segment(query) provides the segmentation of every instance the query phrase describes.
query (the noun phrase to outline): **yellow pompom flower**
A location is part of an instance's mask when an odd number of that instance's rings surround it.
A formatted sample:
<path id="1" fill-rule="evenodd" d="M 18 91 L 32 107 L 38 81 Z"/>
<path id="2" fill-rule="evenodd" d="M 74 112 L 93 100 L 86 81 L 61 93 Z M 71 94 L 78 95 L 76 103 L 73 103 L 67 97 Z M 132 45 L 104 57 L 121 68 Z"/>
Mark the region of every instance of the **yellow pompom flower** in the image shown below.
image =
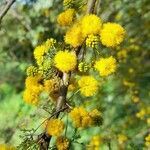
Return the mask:
<path id="1" fill-rule="evenodd" d="M 0 144 L 0 150 L 7 150 L 7 146 L 4 144 Z"/>
<path id="2" fill-rule="evenodd" d="M 60 14 L 59 15 L 57 19 L 58 24 L 62 26 L 67 26 L 71 25 L 74 19 L 75 14 L 75 10 L 73 9 L 67 9 L 67 10 L 63 12 Z"/>
<path id="3" fill-rule="evenodd" d="M 118 136 L 118 140 L 119 144 L 122 144 L 126 142 L 128 138 L 127 137 L 127 136 L 123 134 L 119 134 Z"/>
<path id="4" fill-rule="evenodd" d="M 48 93 L 55 92 L 53 91 L 58 91 L 59 86 L 59 82 L 58 79 L 51 79 L 49 80 L 45 80 L 44 83 L 44 90 Z"/>
<path id="5" fill-rule="evenodd" d="M 0 150 L 15 150 L 15 147 L 9 146 L 5 144 L 0 144 Z"/>
<path id="6" fill-rule="evenodd" d="M 150 118 L 147 118 L 146 123 L 147 121 L 148 126 L 150 126 Z"/>
<path id="7" fill-rule="evenodd" d="M 142 119 L 140 120 L 144 119 L 144 118 L 146 114 L 146 110 L 147 109 L 143 108 L 137 113 L 136 112 L 136 117 Z"/>
<path id="8" fill-rule="evenodd" d="M 57 138 L 56 141 L 56 146 L 58 150 L 68 150 L 69 146 L 69 140 L 65 137 L 61 136 Z"/>
<path id="9" fill-rule="evenodd" d="M 74 124 L 77 128 L 84 128 L 94 125 L 99 125 L 99 122 L 102 118 L 101 112 L 100 112 L 96 109 L 93 110 L 89 112 L 84 108 L 82 106 L 80 107 L 76 107 L 70 112 L 70 116 Z"/>
<path id="10" fill-rule="evenodd" d="M 150 147 L 150 134 L 148 134 L 145 138 L 145 146 Z"/>
<path id="11" fill-rule="evenodd" d="M 49 49 L 54 47 L 54 45 L 56 42 L 56 40 L 52 38 L 48 39 L 47 40 L 47 41 L 41 45 L 36 47 L 34 50 L 34 57 L 36 60 L 38 65 L 42 65 L 42 64 L 44 60 L 44 55 L 46 55 L 47 54 Z"/>
<path id="12" fill-rule="evenodd" d="M 39 101 L 39 97 L 42 91 L 42 87 L 40 86 L 32 86 L 32 88 L 26 88 L 23 94 L 23 98 L 26 103 L 34 105 L 37 105 Z"/>
<path id="13" fill-rule="evenodd" d="M 75 68 L 77 63 L 77 59 L 75 53 L 66 51 L 61 51 L 57 52 L 57 53 L 54 58 L 54 61 L 55 67 L 59 69 L 60 71 L 65 72 L 73 71 Z"/>
<path id="14" fill-rule="evenodd" d="M 125 35 L 125 31 L 123 27 L 121 25 L 114 23 L 105 23 L 103 26 L 103 27 L 100 33 L 100 39 L 103 45 L 105 45 L 107 47 L 114 47 L 120 44 L 123 40 Z"/>
<path id="15" fill-rule="evenodd" d="M 88 37 L 86 39 L 86 46 L 88 47 L 92 47 L 93 48 L 97 46 L 99 41 L 99 37 L 95 35 L 91 34 L 92 35 L 88 35 Z"/>
<path id="16" fill-rule="evenodd" d="M 90 76 L 82 76 L 80 80 L 78 82 L 78 86 L 79 84 L 81 94 L 87 97 L 92 96 L 95 94 L 98 89 L 98 83 L 96 79 L 94 77 Z"/>
<path id="17" fill-rule="evenodd" d="M 98 135 L 94 135 L 96 136 L 93 136 L 88 146 L 87 145 L 87 150 L 99 150 L 100 146 L 102 143 L 102 138 Z"/>
<path id="18" fill-rule="evenodd" d="M 101 29 L 102 23 L 101 19 L 97 16 L 93 14 L 88 14 L 90 15 L 86 15 L 82 18 L 81 22 L 82 30 L 83 35 L 86 36 L 91 34 L 95 34 L 96 35 L 97 33 L 98 35 Z"/>
<path id="19" fill-rule="evenodd" d="M 60 136 L 62 133 L 64 129 L 64 124 L 61 120 L 57 119 L 50 119 L 47 123 L 47 128 L 46 126 L 47 132 L 48 134 L 52 136 Z"/>
<path id="20" fill-rule="evenodd" d="M 43 89 L 43 85 L 39 82 L 43 79 L 40 78 L 42 77 L 38 75 L 36 76 L 28 76 L 25 81 L 25 86 L 26 88 L 23 94 L 23 98 L 26 103 L 36 105 L 39 101 L 39 97 Z"/>
<path id="21" fill-rule="evenodd" d="M 65 41 L 66 43 L 71 45 L 72 46 L 76 48 L 76 47 L 81 46 L 84 40 L 84 36 L 83 36 L 81 27 L 79 23 L 77 23 L 71 27 L 67 32 L 65 36 Z"/>
<path id="22" fill-rule="evenodd" d="M 38 86 L 41 80 L 42 80 L 41 76 L 37 75 L 38 76 L 28 76 L 25 81 L 25 85 L 28 89 L 29 88 L 33 86 Z"/>
<path id="23" fill-rule="evenodd" d="M 111 56 L 107 58 L 101 58 L 100 60 L 96 61 L 94 66 L 96 70 L 98 70 L 101 76 L 107 76 L 115 72 L 117 67 L 116 63 L 116 59 L 113 57 Z"/>
<path id="24" fill-rule="evenodd" d="M 37 46 L 34 51 L 34 57 L 36 60 L 38 65 L 41 65 L 44 59 L 43 55 L 44 57 L 44 54 L 48 52 L 48 49 L 43 45 L 39 45 L 41 46 Z"/>
<path id="25" fill-rule="evenodd" d="M 87 111 L 82 107 L 76 107 L 70 112 L 70 116 L 73 121 L 74 125 L 78 128 L 80 127 L 85 128 L 90 126 L 91 124 L 92 126 L 92 119 Z"/>

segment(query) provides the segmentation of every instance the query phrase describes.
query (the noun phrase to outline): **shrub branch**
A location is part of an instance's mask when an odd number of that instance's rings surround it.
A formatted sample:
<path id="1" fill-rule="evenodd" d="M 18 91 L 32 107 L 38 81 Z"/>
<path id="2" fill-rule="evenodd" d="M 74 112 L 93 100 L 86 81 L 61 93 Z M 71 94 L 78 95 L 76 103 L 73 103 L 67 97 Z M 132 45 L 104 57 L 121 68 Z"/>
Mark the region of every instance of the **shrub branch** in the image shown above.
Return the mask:
<path id="1" fill-rule="evenodd" d="M 54 111 L 59 112 L 59 113 L 55 114 L 57 115 L 53 117 L 58 118 L 60 113 L 60 111 L 58 110 L 61 110 L 65 104 L 66 102 L 66 97 L 68 89 L 69 82 L 71 75 L 71 73 L 63 73 L 63 75 L 61 81 L 60 92 L 59 96 L 57 100 L 56 110 Z M 39 138 L 38 142 L 40 146 L 40 150 L 48 150 L 49 144 L 50 144 L 51 136 L 50 136 L 46 133 L 46 129 L 45 132 L 40 135 L 42 136 L 39 136 Z M 87 6 L 87 12 L 86 12 L 87 14 L 92 13 L 94 12 L 94 8 L 95 6 L 96 0 L 89 0 Z M 79 47 L 76 51 L 77 58 L 79 59 L 81 57 L 80 54 L 81 47 Z"/>

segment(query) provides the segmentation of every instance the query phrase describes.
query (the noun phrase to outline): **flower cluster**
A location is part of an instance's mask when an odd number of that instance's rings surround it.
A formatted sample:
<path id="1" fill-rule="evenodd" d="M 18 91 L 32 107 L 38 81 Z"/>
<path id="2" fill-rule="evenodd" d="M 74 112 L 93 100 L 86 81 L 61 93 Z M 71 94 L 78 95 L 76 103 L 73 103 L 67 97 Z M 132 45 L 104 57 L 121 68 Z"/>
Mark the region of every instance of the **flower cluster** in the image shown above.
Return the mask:
<path id="1" fill-rule="evenodd" d="M 128 139 L 126 135 L 122 134 L 119 134 L 118 137 L 118 143 L 121 144 L 125 143 Z"/>
<path id="2" fill-rule="evenodd" d="M 144 117 L 146 114 L 146 109 L 144 108 L 142 109 L 138 112 L 136 113 L 136 117 L 142 119 L 144 119 Z"/>
<path id="3" fill-rule="evenodd" d="M 60 85 L 58 78 L 52 78 L 54 79 L 44 80 L 44 91 L 45 91 L 50 94 L 51 93 L 57 91 L 58 91 L 59 87 L 59 83 Z"/>
<path id="4" fill-rule="evenodd" d="M 90 112 L 89 112 L 83 107 L 75 107 L 70 113 L 70 115 L 73 121 L 75 126 L 78 128 L 80 127 L 85 128 L 90 126 L 94 124 L 95 125 L 96 125 L 98 120 L 100 120 L 102 116 L 101 117 L 101 112 L 100 112 L 96 109 L 95 109 Z"/>
<path id="5" fill-rule="evenodd" d="M 98 135 L 94 135 L 96 136 L 93 136 L 88 146 L 87 145 L 87 150 L 98 150 L 99 149 L 101 144 L 102 144 L 102 138 Z"/>
<path id="6" fill-rule="evenodd" d="M 39 101 L 39 96 L 43 89 L 43 87 L 41 83 L 40 84 L 41 78 L 41 76 L 37 75 L 39 76 L 30 76 L 26 78 L 25 84 L 26 88 L 23 94 L 23 98 L 25 101 L 26 102 L 30 104 L 36 105 Z"/>
<path id="7" fill-rule="evenodd" d="M 81 95 L 88 97 L 94 96 L 97 93 L 100 86 L 99 80 L 94 77 L 94 71 L 97 70 L 102 78 L 112 74 L 116 71 L 117 67 L 117 63 L 116 59 L 112 56 L 104 57 L 101 56 L 99 50 L 101 44 L 107 47 L 115 47 L 119 45 L 123 40 L 125 35 L 125 31 L 123 27 L 118 24 L 114 23 L 103 23 L 100 17 L 94 14 L 88 14 L 80 18 L 75 14 L 77 13 L 75 8 L 70 8 L 58 15 L 57 21 L 60 26 L 64 26 L 67 28 L 63 28 L 66 32 L 64 39 L 64 43 L 57 41 L 51 38 L 49 39 L 41 45 L 37 46 L 34 51 L 34 57 L 36 61 L 36 66 L 30 66 L 27 70 L 28 76 L 25 83 L 26 88 L 24 92 L 24 100 L 31 104 L 37 104 L 39 101 L 40 94 L 45 94 L 52 98 L 56 93 L 57 97 L 55 103 L 53 103 L 55 108 L 62 103 L 61 109 L 64 106 L 68 106 L 68 111 L 75 128 L 85 128 L 93 126 L 97 126 L 101 125 L 102 121 L 102 116 L 101 112 L 97 109 L 88 110 L 83 107 L 76 107 L 72 108 L 69 103 L 72 96 L 68 99 L 68 91 L 77 90 L 73 96 L 80 91 Z M 65 150 L 69 149 L 70 142 L 66 135 L 67 130 L 63 136 L 62 136 L 65 126 L 62 120 L 59 119 L 57 115 L 49 119 L 46 123 L 46 133 L 47 135 L 56 137 L 56 148 L 59 150 Z M 95 150 L 99 149 L 103 139 L 99 136 L 94 136 L 91 140 L 88 146 L 88 149 Z M 75 1 L 73 0 L 64 0 L 64 6 L 70 6 L 74 5 Z M 78 85 L 77 89 L 75 83 L 79 84 Z M 103 50 L 103 46 L 101 46 L 101 50 Z M 89 53 L 85 52 L 89 49 Z M 61 100 L 60 104 L 57 100 Z M 71 78 L 73 78 L 73 82 L 72 83 Z M 93 75 L 92 77 L 91 72 Z"/>
<path id="8" fill-rule="evenodd" d="M 121 25 L 114 23 L 108 23 L 104 24 L 100 34 L 100 37 L 102 44 L 108 47 L 114 47 L 120 44 L 123 40 L 125 35 L 125 31 L 123 27 Z"/>
<path id="9" fill-rule="evenodd" d="M 124 40 L 125 32 L 124 28 L 120 25 L 116 23 L 104 23 L 102 26 L 102 22 L 101 19 L 97 16 L 93 14 L 88 14 L 90 15 L 86 15 L 76 22 L 67 32 L 65 37 L 65 41 L 66 43 L 72 45 L 70 46 L 76 47 L 81 46 L 83 43 L 85 39 L 86 41 L 86 45 L 93 48 L 101 41 L 102 44 L 107 47 L 115 47 L 117 46 Z M 100 36 L 100 37 L 98 40 L 98 36 Z M 66 21 L 67 23 L 67 18 Z"/>
<path id="10" fill-rule="evenodd" d="M 0 144 L 0 150 L 15 150 L 15 147 L 10 146 L 5 144 Z"/>
<path id="11" fill-rule="evenodd" d="M 34 56 L 37 61 L 38 65 L 41 65 L 43 61 L 44 57 L 43 57 L 46 52 L 47 54 L 48 49 L 46 49 L 44 45 L 39 45 L 41 46 L 37 46 L 34 51 Z"/>
<path id="12" fill-rule="evenodd" d="M 44 43 L 41 45 L 36 47 L 34 51 L 34 57 L 36 60 L 38 65 L 42 65 L 43 61 L 44 61 L 44 57 L 48 52 L 50 49 L 51 48 L 53 48 L 55 43 L 56 43 L 56 39 L 55 41 L 52 37 L 51 39 L 49 39 Z"/>
<path id="13" fill-rule="evenodd" d="M 66 51 L 61 51 L 57 52 L 57 53 L 54 58 L 54 62 L 57 69 L 58 68 L 60 71 L 65 72 L 73 71 L 75 68 L 77 63 L 77 59 L 75 53 Z"/>
<path id="14" fill-rule="evenodd" d="M 78 82 L 78 86 L 79 84 L 81 94 L 87 97 L 92 96 L 95 94 L 98 89 L 98 82 L 94 77 L 90 76 L 82 76 L 80 80 Z"/>
<path id="15" fill-rule="evenodd" d="M 61 136 L 57 138 L 56 142 L 56 146 L 58 150 L 68 150 L 69 146 L 69 140 L 65 137 Z"/>
<path id="16" fill-rule="evenodd" d="M 90 117 L 88 112 L 82 107 L 76 107 L 78 108 L 74 108 L 70 113 L 70 115 L 73 121 L 75 126 L 79 128 L 80 127 L 87 127 L 91 125 L 92 123 L 92 118 Z"/>
<path id="17" fill-rule="evenodd" d="M 79 21 L 70 28 L 66 34 L 65 38 L 65 42 L 68 44 L 72 45 L 74 47 L 78 47 L 78 46 L 82 45 L 82 44 L 87 36 L 93 34 L 93 35 L 95 34 L 99 34 L 101 27 L 102 24 L 100 18 L 95 15 L 87 15 L 85 16 Z"/>
<path id="18" fill-rule="evenodd" d="M 68 26 L 72 24 L 74 19 L 75 14 L 75 10 L 73 9 L 67 9 L 67 10 L 63 12 L 60 14 L 59 15 L 57 19 L 58 24 L 62 26 Z"/>
<path id="19" fill-rule="evenodd" d="M 150 147 L 150 134 L 148 134 L 145 138 L 145 145 L 148 147 Z"/>
<path id="20" fill-rule="evenodd" d="M 115 58 L 111 56 L 111 57 L 106 58 L 102 58 L 99 60 L 95 62 L 95 66 L 94 66 L 97 71 L 98 69 L 100 76 L 107 76 L 115 72 L 116 70 L 116 59 Z"/>
<path id="21" fill-rule="evenodd" d="M 81 20 L 82 32 L 85 37 L 92 34 L 97 35 L 99 34 L 102 26 L 102 22 L 100 18 L 97 16 L 93 14 L 88 15 L 84 16 Z"/>
<path id="22" fill-rule="evenodd" d="M 52 136 L 60 136 L 62 133 L 64 129 L 64 124 L 61 120 L 57 119 L 50 119 L 47 123 L 47 128 L 46 126 L 47 132 L 48 134 Z"/>
<path id="23" fill-rule="evenodd" d="M 27 77 L 25 81 L 25 89 L 23 94 L 23 98 L 25 102 L 29 104 L 36 105 L 39 103 L 41 93 L 44 92 L 48 93 L 48 95 L 52 98 L 54 98 L 54 93 L 57 93 L 59 89 L 59 85 L 60 83 L 59 78 L 44 79 L 41 74 L 38 73 L 40 72 L 36 72 L 34 75 L 33 69 L 36 69 L 34 68 L 36 67 L 32 66 L 27 69 L 28 75 L 31 75 Z"/>
<path id="24" fill-rule="evenodd" d="M 142 120 L 149 119 L 148 118 L 150 114 L 150 107 L 145 105 L 146 106 L 142 105 L 144 106 L 140 105 L 142 106 L 136 114 L 136 117 Z M 147 120 L 147 121 L 148 121 L 149 120 Z"/>
<path id="25" fill-rule="evenodd" d="M 82 44 L 84 40 L 84 36 L 82 34 L 82 29 L 80 24 L 78 23 L 77 23 L 73 25 L 67 32 L 65 36 L 65 41 L 66 43 L 71 45 L 72 46 L 76 48 L 77 47 L 81 45 L 82 45 Z"/>

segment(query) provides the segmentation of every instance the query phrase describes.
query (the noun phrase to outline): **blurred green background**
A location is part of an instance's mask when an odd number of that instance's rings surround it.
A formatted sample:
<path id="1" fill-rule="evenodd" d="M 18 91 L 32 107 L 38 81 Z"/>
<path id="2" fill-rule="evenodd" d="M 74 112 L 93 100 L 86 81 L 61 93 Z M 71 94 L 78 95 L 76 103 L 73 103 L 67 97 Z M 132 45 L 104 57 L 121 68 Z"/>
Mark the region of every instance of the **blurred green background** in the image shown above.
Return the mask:
<path id="1" fill-rule="evenodd" d="M 101 128 L 96 128 L 83 132 L 85 139 L 89 135 L 91 136 L 97 133 L 112 138 L 111 144 L 113 150 L 119 149 L 119 146 L 116 146 L 118 141 L 117 134 L 122 134 L 128 137 L 125 149 L 138 150 L 144 149 L 145 138 L 150 131 L 149 129 L 150 125 L 150 119 L 148 123 L 150 116 L 150 69 L 150 40 L 149 42 L 150 36 L 150 0 L 104 0 L 106 1 L 101 0 L 101 4 L 98 13 L 104 22 L 109 21 L 120 23 L 126 30 L 127 34 L 125 42 L 116 50 L 116 54 L 119 64 L 118 70 L 116 74 L 107 78 L 102 88 L 99 92 L 98 96 L 93 98 L 93 105 L 97 105 L 102 109 L 104 122 Z M 53 37 L 58 41 L 62 40 L 64 31 L 58 26 L 56 20 L 58 15 L 63 9 L 63 5 L 61 0 L 17 0 L 3 20 L 0 25 L 0 143 L 7 143 L 17 146 L 21 141 L 20 135 L 22 135 L 21 128 L 29 128 L 36 127 L 41 120 L 38 120 L 39 116 L 37 115 L 42 115 L 42 109 L 36 109 L 36 107 L 25 104 L 22 98 L 22 94 L 24 87 L 24 82 L 26 75 L 26 68 L 30 65 L 34 63 L 33 55 L 32 53 L 36 45 L 40 44 L 48 38 Z M 0 0 L 0 10 L 4 7 L 3 3 L 6 0 Z M 143 108 L 146 113 L 144 114 L 137 115 Z M 109 148 L 104 146 L 104 150 Z"/>

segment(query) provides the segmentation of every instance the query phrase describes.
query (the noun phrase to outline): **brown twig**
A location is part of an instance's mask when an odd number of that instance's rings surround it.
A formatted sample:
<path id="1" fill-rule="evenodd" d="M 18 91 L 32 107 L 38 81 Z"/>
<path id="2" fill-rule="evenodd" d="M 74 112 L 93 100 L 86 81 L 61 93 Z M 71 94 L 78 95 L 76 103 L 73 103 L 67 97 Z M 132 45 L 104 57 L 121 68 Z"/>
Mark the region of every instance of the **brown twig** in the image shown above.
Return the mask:
<path id="1" fill-rule="evenodd" d="M 50 143 L 51 136 L 50 136 L 45 132 L 41 134 L 38 136 L 38 141 L 36 142 L 40 145 L 40 149 L 43 150 L 47 150 L 49 146 L 49 141 Z M 68 108 L 69 108 L 67 104 L 65 107 L 60 109 L 60 110 L 54 112 L 49 118 L 44 120 L 35 130 L 34 132 L 36 132 L 40 126 L 46 122 L 46 121 L 50 119 L 56 115 L 57 115 L 61 112 L 67 109 Z"/>
<path id="2" fill-rule="evenodd" d="M 59 114 L 59 113 L 64 111 L 69 108 L 70 109 L 68 105 L 66 103 L 66 106 L 65 106 L 59 110 L 54 112 L 51 116 L 43 121 L 34 131 L 34 133 L 48 120 L 52 118 L 56 115 Z"/>
<path id="3" fill-rule="evenodd" d="M 10 8 L 16 0 L 10 0 L 9 2 L 8 0 L 5 6 L 3 10 L 2 8 L 2 11 L 0 13 L 0 22 L 1 22 L 3 18 L 6 14 Z"/>
<path id="4" fill-rule="evenodd" d="M 87 7 L 87 13 L 86 11 L 87 14 L 94 13 L 94 11 L 96 0 L 88 0 Z"/>

